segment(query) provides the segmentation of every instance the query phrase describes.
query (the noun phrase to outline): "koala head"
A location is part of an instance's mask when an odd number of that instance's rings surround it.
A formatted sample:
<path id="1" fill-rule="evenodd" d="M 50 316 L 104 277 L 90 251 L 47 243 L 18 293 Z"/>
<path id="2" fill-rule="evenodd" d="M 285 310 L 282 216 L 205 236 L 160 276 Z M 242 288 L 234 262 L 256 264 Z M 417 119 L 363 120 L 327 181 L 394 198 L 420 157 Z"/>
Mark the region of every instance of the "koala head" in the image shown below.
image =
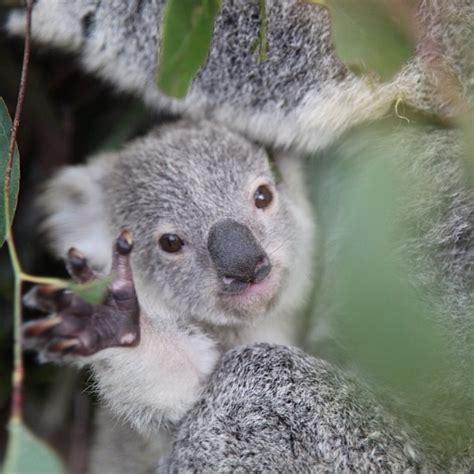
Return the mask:
<path id="1" fill-rule="evenodd" d="M 149 300 L 154 296 L 170 310 L 215 325 L 239 325 L 247 323 L 289 301 L 284 295 L 293 294 L 292 300 L 301 298 L 294 286 L 308 279 L 308 263 L 304 268 L 297 262 L 311 262 L 311 220 L 302 188 L 296 190 L 293 197 L 288 191 L 285 178 L 279 183 L 265 150 L 225 128 L 204 122 L 193 124 L 181 122 L 159 128 L 145 138 L 138 140 L 119 153 L 93 160 L 84 167 L 68 169 L 53 180 L 44 198 L 49 214 L 47 225 L 57 251 L 64 252 L 69 246 L 76 246 L 97 265 L 106 264 L 113 237 L 126 228 L 132 233 L 135 243 L 133 262 L 137 291 Z"/>

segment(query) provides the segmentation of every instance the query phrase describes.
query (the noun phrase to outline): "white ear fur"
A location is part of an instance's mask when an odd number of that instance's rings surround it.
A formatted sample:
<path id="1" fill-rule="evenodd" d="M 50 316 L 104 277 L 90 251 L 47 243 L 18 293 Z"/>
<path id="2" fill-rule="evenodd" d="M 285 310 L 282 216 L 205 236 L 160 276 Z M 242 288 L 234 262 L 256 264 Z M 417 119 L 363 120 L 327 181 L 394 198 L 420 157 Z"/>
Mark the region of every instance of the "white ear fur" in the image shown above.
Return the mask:
<path id="1" fill-rule="evenodd" d="M 36 41 L 53 46 L 59 47 L 71 52 L 75 52 L 79 50 L 83 41 L 81 19 L 87 11 L 84 5 L 76 5 L 76 1 L 60 0 L 50 0 L 46 1 L 38 0 L 34 7 L 34 12 L 32 16 L 32 34 Z M 25 10 L 11 11 L 6 26 L 7 30 L 10 34 L 15 36 L 24 35 L 25 27 Z"/>
<path id="2" fill-rule="evenodd" d="M 41 225 L 47 236 L 50 248 L 56 256 L 63 258 L 70 247 L 75 247 L 85 255 L 93 266 L 100 269 L 105 269 L 109 266 L 111 257 L 113 237 L 110 232 L 108 214 L 100 181 L 107 169 L 106 161 L 95 159 L 93 163 L 81 166 L 73 166 L 63 169 L 53 178 L 47 184 L 46 188 L 39 200 L 39 205 L 45 218 Z"/>

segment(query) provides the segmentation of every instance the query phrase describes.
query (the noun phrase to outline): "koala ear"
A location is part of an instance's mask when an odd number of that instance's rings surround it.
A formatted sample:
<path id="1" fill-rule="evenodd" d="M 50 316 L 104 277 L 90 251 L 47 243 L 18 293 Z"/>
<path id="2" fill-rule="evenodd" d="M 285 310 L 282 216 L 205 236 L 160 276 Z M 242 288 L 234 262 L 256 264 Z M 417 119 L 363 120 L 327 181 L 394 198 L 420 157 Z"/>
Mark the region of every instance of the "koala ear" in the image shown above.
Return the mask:
<path id="1" fill-rule="evenodd" d="M 95 161 L 89 165 L 68 167 L 62 170 L 48 182 L 38 202 L 40 209 L 40 213 L 44 218 L 40 228 L 46 235 L 50 248 L 57 257 L 64 258 L 69 248 L 74 247 L 81 251 L 89 260 L 92 265 L 99 269 L 107 269 L 110 263 L 113 238 L 109 226 L 109 218 L 101 184 L 101 179 L 107 168 L 103 160 Z"/>
<path id="2" fill-rule="evenodd" d="M 88 10 L 92 9 L 92 5 L 87 6 L 93 2 L 86 2 L 77 0 L 71 1 L 43 0 L 36 0 L 34 4 L 32 18 L 32 35 L 35 41 L 62 48 L 70 52 L 78 52 L 83 42 L 84 19 L 87 18 Z M 10 14 L 6 22 L 6 29 L 11 35 L 20 36 L 24 36 L 25 24 L 25 9 L 15 9 Z"/>

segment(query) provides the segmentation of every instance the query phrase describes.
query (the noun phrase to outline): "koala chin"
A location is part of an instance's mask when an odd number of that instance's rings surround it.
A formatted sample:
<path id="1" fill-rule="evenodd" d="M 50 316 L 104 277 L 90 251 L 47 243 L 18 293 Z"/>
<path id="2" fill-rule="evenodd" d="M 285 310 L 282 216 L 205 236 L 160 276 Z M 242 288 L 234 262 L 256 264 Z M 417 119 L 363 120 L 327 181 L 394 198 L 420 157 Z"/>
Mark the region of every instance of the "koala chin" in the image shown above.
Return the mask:
<path id="1" fill-rule="evenodd" d="M 86 165 L 66 168 L 50 181 L 40 200 L 45 217 L 44 229 L 49 236 L 52 250 L 59 256 L 65 256 L 69 273 L 79 281 L 88 281 L 98 274 L 110 271 L 112 280 L 103 305 L 88 305 L 76 296 L 47 287 L 36 287 L 26 296 L 25 303 L 53 312 L 55 316 L 28 323 L 24 330 L 26 341 L 46 359 L 67 360 L 79 365 L 90 365 L 95 375 L 98 389 L 109 408 L 137 429 L 148 432 L 159 432 L 162 423 L 177 423 L 196 400 L 223 351 L 239 343 L 258 341 L 294 343 L 297 332 L 296 314 L 304 302 L 311 277 L 314 230 L 299 160 L 278 156 L 272 164 L 265 150 L 223 127 L 206 122 L 183 122 L 158 128 L 121 151 L 96 157 Z M 275 166 L 282 168 L 284 180 L 277 179 L 272 171 Z"/>

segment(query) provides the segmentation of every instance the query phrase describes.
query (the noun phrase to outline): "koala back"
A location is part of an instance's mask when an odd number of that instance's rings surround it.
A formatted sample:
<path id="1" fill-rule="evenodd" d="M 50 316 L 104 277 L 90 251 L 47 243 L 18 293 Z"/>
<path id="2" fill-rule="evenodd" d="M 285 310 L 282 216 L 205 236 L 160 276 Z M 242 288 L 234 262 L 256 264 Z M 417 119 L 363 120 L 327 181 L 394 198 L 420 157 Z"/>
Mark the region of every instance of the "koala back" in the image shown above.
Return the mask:
<path id="1" fill-rule="evenodd" d="M 169 454 L 161 462 L 157 472 L 193 472 L 198 471 L 231 472 L 236 470 L 274 472 L 417 472 L 422 467 L 428 470 L 434 468 L 409 438 L 407 433 L 393 420 L 377 402 L 371 393 L 344 373 L 326 362 L 309 356 L 297 349 L 281 346 L 259 344 L 253 346 L 239 347 L 227 353 L 211 378 L 202 398 L 190 412 L 178 430 Z M 224 383 L 227 390 L 221 390 Z"/>

